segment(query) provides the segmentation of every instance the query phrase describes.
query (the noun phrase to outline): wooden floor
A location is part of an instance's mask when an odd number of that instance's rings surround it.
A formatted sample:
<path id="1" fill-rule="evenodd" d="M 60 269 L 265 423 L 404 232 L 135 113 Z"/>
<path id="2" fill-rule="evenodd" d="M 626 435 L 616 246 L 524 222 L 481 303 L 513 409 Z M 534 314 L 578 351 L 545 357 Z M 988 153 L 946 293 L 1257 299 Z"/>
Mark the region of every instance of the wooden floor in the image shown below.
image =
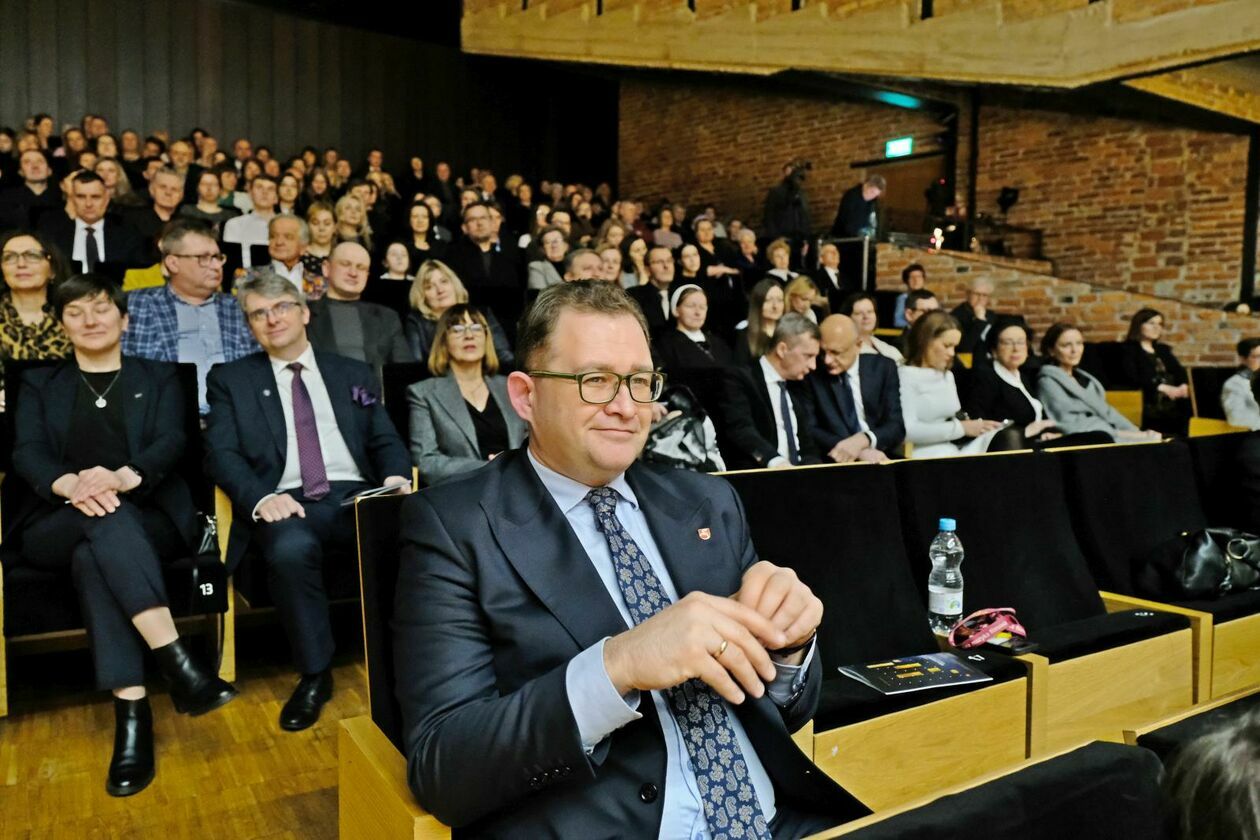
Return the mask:
<path id="1" fill-rule="evenodd" d="M 85 652 L 13 656 L 10 661 L 10 716 L 0 720 L 0 838 L 7 840 L 114 838 L 303 838 L 335 838 L 337 833 L 337 721 L 367 711 L 365 676 L 359 655 L 339 655 L 334 667 L 336 693 L 315 727 L 300 733 L 282 732 L 276 723 L 280 709 L 296 682 L 283 651 L 277 653 L 274 638 L 282 632 L 273 624 L 242 635 L 238 665 L 240 696 L 226 707 L 196 719 L 177 714 L 163 689 L 152 690 L 158 774 L 147 790 L 123 800 L 108 796 L 103 787 L 112 746 L 113 716 L 111 699 L 90 686 L 90 664 Z M 351 641 L 338 648 L 355 651 Z"/>

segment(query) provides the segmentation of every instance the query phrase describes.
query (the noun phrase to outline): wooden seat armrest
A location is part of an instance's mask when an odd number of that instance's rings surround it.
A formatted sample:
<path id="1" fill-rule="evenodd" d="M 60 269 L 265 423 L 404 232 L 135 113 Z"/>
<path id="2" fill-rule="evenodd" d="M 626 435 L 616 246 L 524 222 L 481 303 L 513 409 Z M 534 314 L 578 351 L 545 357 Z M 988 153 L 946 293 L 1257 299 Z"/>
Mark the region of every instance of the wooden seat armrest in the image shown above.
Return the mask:
<path id="1" fill-rule="evenodd" d="M 339 721 L 339 827 L 342 840 L 357 838 L 388 840 L 407 838 L 414 840 L 449 840 L 452 831 L 417 805 L 407 782 L 405 758 L 367 715 Z"/>

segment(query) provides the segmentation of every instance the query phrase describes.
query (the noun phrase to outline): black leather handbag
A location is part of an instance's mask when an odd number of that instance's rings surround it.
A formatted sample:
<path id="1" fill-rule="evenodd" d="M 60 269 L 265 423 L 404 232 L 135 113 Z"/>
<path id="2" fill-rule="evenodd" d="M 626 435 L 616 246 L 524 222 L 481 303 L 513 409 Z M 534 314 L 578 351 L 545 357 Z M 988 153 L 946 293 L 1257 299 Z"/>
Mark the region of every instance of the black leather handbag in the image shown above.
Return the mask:
<path id="1" fill-rule="evenodd" d="M 1260 587 L 1260 537 L 1230 528 L 1210 528 L 1181 534 L 1157 546 L 1145 554 L 1135 570 L 1135 584 L 1140 594 L 1149 598 L 1171 598 L 1187 600 L 1217 599 L 1231 593 Z"/>

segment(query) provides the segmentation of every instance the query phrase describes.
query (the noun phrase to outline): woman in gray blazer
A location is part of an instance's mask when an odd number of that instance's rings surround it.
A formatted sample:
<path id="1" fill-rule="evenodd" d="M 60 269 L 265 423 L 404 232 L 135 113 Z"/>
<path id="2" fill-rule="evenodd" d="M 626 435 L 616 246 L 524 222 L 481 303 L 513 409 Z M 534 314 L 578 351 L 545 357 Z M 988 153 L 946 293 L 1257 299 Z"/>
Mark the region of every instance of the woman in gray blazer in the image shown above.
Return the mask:
<path id="1" fill-rule="evenodd" d="M 1078 367 L 1085 347 L 1081 329 L 1063 322 L 1054 324 L 1046 333 L 1041 342 L 1042 353 L 1050 360 L 1042 367 L 1038 377 L 1038 395 L 1048 414 L 1054 418 L 1059 429 L 1066 434 L 1086 432 L 1105 432 L 1117 442 L 1137 442 L 1161 439 L 1159 432 L 1140 430 L 1107 402 L 1104 389 L 1099 380 Z"/>
<path id="2" fill-rule="evenodd" d="M 526 435 L 526 426 L 509 403 L 505 377 L 498 375 L 498 363 L 488 321 L 480 311 L 463 303 L 448 308 L 439 320 L 427 363 L 434 377 L 411 385 L 407 390 L 410 409 L 409 433 L 412 456 L 422 478 L 429 486 L 478 468 L 505 450 L 521 447 Z"/>
<path id="3" fill-rule="evenodd" d="M 569 247 L 563 230 L 557 227 L 547 227 L 540 231 L 537 238 L 541 246 L 543 259 L 532 261 L 528 266 L 527 288 L 533 290 L 541 290 L 563 282 L 563 262 Z"/>

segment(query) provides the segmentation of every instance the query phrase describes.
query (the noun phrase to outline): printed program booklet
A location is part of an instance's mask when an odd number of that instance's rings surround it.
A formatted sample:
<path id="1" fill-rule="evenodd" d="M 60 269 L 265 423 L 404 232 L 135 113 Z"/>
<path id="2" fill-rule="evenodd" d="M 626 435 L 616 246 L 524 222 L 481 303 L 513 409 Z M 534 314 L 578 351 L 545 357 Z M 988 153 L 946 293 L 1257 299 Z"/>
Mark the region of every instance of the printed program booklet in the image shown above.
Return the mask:
<path id="1" fill-rule="evenodd" d="M 892 659 L 874 663 L 838 667 L 841 673 L 887 695 L 899 694 L 935 688 L 948 687 L 992 681 L 991 677 L 974 668 L 956 654 L 944 652 L 932 654 Z"/>

